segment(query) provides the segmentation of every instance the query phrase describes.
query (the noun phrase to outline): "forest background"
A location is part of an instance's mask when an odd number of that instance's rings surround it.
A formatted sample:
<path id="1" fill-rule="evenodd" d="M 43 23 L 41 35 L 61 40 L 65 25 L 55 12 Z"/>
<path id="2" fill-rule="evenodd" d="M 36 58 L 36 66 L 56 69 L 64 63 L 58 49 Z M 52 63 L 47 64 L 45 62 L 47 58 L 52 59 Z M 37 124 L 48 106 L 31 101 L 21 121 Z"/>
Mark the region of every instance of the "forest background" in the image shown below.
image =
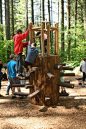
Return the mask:
<path id="1" fill-rule="evenodd" d="M 86 54 L 86 0 L 0 0 L 0 59 L 4 60 L 3 61 L 3 63 L 7 63 L 9 60 L 9 55 L 14 53 L 14 46 L 13 37 L 16 33 L 17 29 L 22 29 L 23 32 L 25 32 L 28 27 L 29 22 L 33 22 L 34 26 L 39 26 L 41 25 L 41 21 L 50 21 L 50 25 L 54 27 L 56 22 L 57 24 L 58 22 L 59 30 L 59 54 L 61 57 L 61 62 L 65 62 L 67 65 L 75 67 L 79 66 L 84 56 L 85 58 Z M 54 54 L 54 46 L 55 36 L 55 32 L 51 32 L 50 34 L 51 54 Z M 39 48 L 39 39 L 36 39 L 35 41 L 38 45 L 38 50 Z M 25 52 L 28 50 L 24 49 L 24 54 L 28 54 Z M 26 40 L 28 41 L 29 39 L 29 35 Z M 33 34 L 36 35 L 37 31 Z"/>

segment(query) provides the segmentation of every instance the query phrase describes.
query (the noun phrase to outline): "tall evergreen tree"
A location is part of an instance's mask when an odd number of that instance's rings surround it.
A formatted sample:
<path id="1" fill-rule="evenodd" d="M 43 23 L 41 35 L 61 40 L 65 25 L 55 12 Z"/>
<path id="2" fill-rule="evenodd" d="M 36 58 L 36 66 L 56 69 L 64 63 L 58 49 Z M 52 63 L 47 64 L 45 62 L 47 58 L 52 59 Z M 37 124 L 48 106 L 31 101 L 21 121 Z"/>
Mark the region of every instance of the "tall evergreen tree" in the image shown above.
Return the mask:
<path id="1" fill-rule="evenodd" d="M 34 4 L 33 0 L 31 0 L 31 4 L 32 14 L 32 21 L 34 25 Z"/>
<path id="2" fill-rule="evenodd" d="M 85 19 L 84 23 L 85 35 L 85 41 L 86 39 L 86 0 L 85 1 Z"/>
<path id="3" fill-rule="evenodd" d="M 5 0 L 5 16 L 6 28 L 6 39 L 9 40 L 10 40 L 10 11 L 9 0 Z"/>
<path id="4" fill-rule="evenodd" d="M 42 0 L 42 9 L 43 21 L 45 21 L 45 9 L 44 7 L 45 3 L 44 5 L 44 0 Z"/>
<path id="5" fill-rule="evenodd" d="M 61 22 L 60 20 L 61 24 L 61 57 L 63 57 L 64 53 L 64 0 L 62 0 L 60 1 L 61 7 L 61 15 L 60 13 L 61 17 Z"/>
<path id="6" fill-rule="evenodd" d="M 77 0 L 75 0 L 75 48 L 76 46 L 76 31 L 77 19 Z"/>
<path id="7" fill-rule="evenodd" d="M 2 24 L 2 0 L 0 0 L 0 24 Z"/>
<path id="8" fill-rule="evenodd" d="M 67 0 L 67 34 L 68 38 L 66 39 L 68 39 L 67 44 L 67 60 L 70 60 L 70 42 L 71 42 L 69 37 L 70 35 L 70 0 Z"/>
<path id="9" fill-rule="evenodd" d="M 11 22 L 12 20 L 12 38 L 14 35 L 14 14 L 13 7 L 14 9 L 13 0 L 11 0 L 11 5 L 12 17 Z"/>

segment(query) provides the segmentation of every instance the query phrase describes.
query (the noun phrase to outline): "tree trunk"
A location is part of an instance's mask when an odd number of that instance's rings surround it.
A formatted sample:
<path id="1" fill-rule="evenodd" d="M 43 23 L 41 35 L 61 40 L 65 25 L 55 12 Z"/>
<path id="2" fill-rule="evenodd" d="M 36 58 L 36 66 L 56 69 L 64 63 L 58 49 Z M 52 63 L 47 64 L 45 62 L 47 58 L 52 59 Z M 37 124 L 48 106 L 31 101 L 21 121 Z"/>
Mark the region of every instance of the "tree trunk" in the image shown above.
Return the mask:
<path id="1" fill-rule="evenodd" d="M 2 24 L 2 0 L 0 0 L 0 24 Z"/>
<path id="2" fill-rule="evenodd" d="M 31 0 L 31 4 L 32 8 L 31 6 L 32 10 L 32 21 L 34 25 L 34 7 L 33 0 Z"/>
<path id="3" fill-rule="evenodd" d="M 64 29 L 64 0 L 61 0 L 61 57 L 63 57 L 64 53 L 64 31 L 63 33 Z"/>
<path id="4" fill-rule="evenodd" d="M 50 0 L 48 0 L 48 10 L 49 22 L 50 20 Z"/>
<path id="5" fill-rule="evenodd" d="M 76 30 L 77 18 L 77 0 L 75 0 L 75 48 L 76 46 Z"/>
<path id="6" fill-rule="evenodd" d="M 67 0 L 67 34 L 68 38 L 66 39 L 68 39 L 67 44 L 67 60 L 70 60 L 70 42 L 71 42 L 69 37 L 70 35 L 70 0 Z"/>
<path id="7" fill-rule="evenodd" d="M 85 28 L 84 27 L 85 31 L 85 41 L 86 39 L 86 0 L 85 1 L 85 17 L 84 26 Z"/>
<path id="8" fill-rule="evenodd" d="M 45 11 L 44 6 L 44 0 L 42 0 L 42 6 L 43 18 L 43 22 L 45 19 L 45 14 L 44 9 Z"/>
<path id="9" fill-rule="evenodd" d="M 14 17 L 13 4 L 13 0 L 11 0 L 12 12 L 12 38 L 14 35 Z"/>
<path id="10" fill-rule="evenodd" d="M 28 29 L 28 0 L 25 0 L 25 6 L 26 18 L 26 29 Z M 26 41 L 29 41 L 29 35 L 26 39 Z M 26 49 L 26 56 L 27 54 L 27 47 Z"/>
<path id="11" fill-rule="evenodd" d="M 5 0 L 5 15 L 6 27 L 6 39 L 9 40 L 10 40 L 10 13 L 9 0 Z"/>

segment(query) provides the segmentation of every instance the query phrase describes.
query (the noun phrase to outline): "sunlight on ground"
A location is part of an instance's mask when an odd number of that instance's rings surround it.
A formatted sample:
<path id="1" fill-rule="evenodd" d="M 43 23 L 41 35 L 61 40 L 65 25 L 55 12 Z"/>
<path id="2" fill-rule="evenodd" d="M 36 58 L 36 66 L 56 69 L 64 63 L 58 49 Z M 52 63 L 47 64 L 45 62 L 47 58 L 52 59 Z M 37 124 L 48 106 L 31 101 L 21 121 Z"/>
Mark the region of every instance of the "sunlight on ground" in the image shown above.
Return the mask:
<path id="1" fill-rule="evenodd" d="M 74 97 L 74 99 L 86 99 L 86 96 L 82 96 L 84 97 Z"/>

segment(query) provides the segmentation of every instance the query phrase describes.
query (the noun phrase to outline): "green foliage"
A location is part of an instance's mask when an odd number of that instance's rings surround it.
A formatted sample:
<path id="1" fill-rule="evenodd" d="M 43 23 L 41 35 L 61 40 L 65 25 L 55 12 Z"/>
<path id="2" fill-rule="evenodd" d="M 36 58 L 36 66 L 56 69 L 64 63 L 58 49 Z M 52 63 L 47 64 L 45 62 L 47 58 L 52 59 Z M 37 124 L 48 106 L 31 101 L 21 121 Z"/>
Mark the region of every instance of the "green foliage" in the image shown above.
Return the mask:
<path id="1" fill-rule="evenodd" d="M 8 45 L 9 46 L 11 47 L 11 51 L 12 55 L 14 52 L 13 48 L 14 49 L 13 43 L 14 45 L 13 40 L 4 40 L 6 41 L 0 40 L 0 59 L 4 60 L 3 61 L 3 63 L 5 63 L 9 61 L 9 57 L 6 56 L 8 55 L 7 51 L 9 51 Z"/>

